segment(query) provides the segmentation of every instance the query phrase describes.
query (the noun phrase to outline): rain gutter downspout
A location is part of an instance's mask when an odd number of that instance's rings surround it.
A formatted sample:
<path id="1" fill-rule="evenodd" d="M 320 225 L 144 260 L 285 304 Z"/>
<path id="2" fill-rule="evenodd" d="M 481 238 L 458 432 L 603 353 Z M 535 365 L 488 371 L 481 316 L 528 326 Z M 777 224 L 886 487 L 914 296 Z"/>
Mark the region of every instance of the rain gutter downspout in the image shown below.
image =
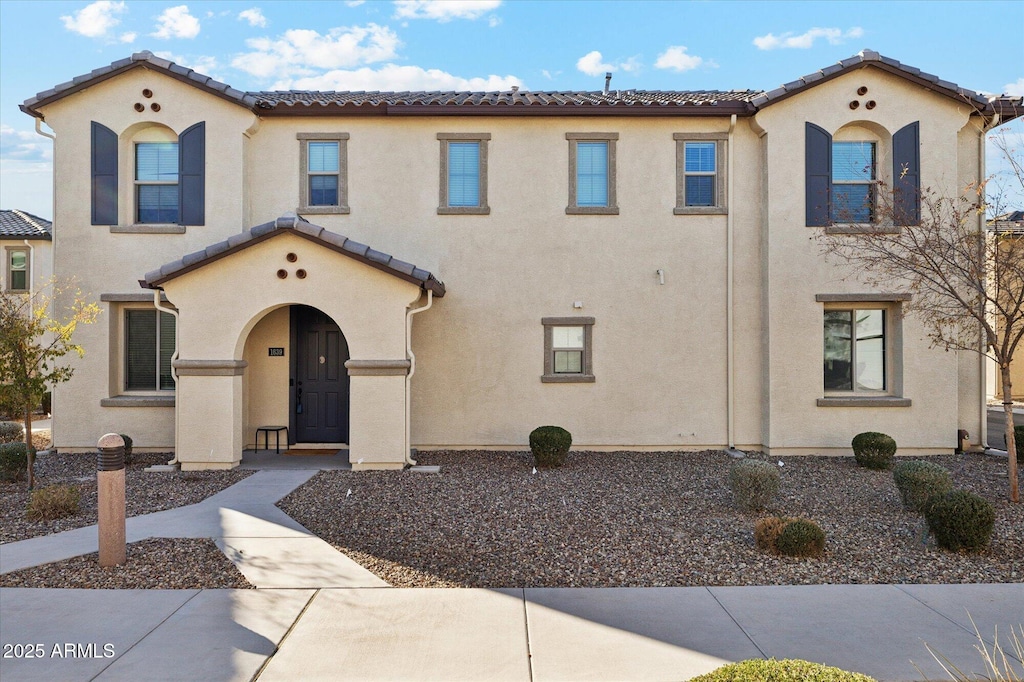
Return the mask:
<path id="1" fill-rule="evenodd" d="M 980 413 L 979 436 L 978 444 L 983 450 L 988 449 L 987 436 L 987 397 L 986 393 L 987 365 L 987 342 L 983 334 L 980 341 L 979 366 L 979 393 Z M 978 147 L 978 181 L 982 183 L 985 179 L 986 159 L 985 148 L 988 131 L 998 126 L 1001 121 L 1001 115 L 995 112 L 989 124 L 983 124 Z M 979 248 L 984 249 L 987 236 L 986 230 L 987 228 L 985 212 L 979 212 L 978 218 L 979 224 L 979 234 L 983 236 Z M 998 393 L 1002 394 L 1001 385 Z M 985 197 L 981 196 L 983 202 Z"/>
<path id="2" fill-rule="evenodd" d="M 728 443 L 727 452 L 733 457 L 740 457 L 744 454 L 735 449 L 735 364 L 734 329 L 734 221 L 733 208 L 736 204 L 733 191 L 735 171 L 733 160 L 733 137 L 738 115 L 732 113 L 727 137 L 727 201 L 732 205 L 728 208 L 726 216 L 727 224 L 727 269 L 726 273 L 727 311 L 727 431 Z"/>
<path id="3" fill-rule="evenodd" d="M 413 466 L 418 463 L 411 457 L 411 380 L 415 372 L 416 365 L 415 356 L 412 350 L 411 343 L 412 315 L 431 309 L 433 299 L 433 293 L 432 289 L 427 289 L 427 303 L 422 307 L 408 310 L 406 324 L 406 339 L 407 345 L 406 350 L 410 365 L 406 378 L 405 389 L 405 436 L 404 453 L 406 463 Z"/>
<path id="4" fill-rule="evenodd" d="M 57 241 L 56 236 L 56 194 L 55 187 L 56 183 L 54 181 L 51 193 L 51 214 L 53 218 L 51 225 L 51 240 L 50 263 L 51 277 L 55 276 L 54 267 L 56 260 Z M 50 139 L 53 143 L 55 154 L 56 140 L 56 135 L 42 130 L 40 126 L 42 122 L 41 118 L 34 118 L 35 132 L 39 135 Z M 30 272 L 34 275 L 34 267 Z"/>
<path id="5" fill-rule="evenodd" d="M 175 385 L 175 411 L 174 434 L 174 456 L 167 463 L 168 467 L 178 464 L 179 426 L 180 422 L 179 417 L 180 404 L 178 386 L 179 380 L 176 371 L 173 371 L 174 362 L 178 359 L 179 355 L 178 342 L 178 310 L 164 306 L 160 300 L 162 289 L 154 289 L 154 306 L 158 311 L 165 312 L 172 315 L 175 319 L 175 347 L 174 352 L 171 357 L 171 364 L 172 368 L 171 375 Z"/>

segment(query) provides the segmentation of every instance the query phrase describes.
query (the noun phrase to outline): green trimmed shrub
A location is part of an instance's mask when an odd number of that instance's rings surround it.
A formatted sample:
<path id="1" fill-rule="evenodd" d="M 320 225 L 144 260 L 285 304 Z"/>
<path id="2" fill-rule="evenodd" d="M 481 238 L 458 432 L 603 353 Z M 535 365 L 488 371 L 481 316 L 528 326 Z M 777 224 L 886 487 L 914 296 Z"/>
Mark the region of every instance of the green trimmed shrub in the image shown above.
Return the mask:
<path id="1" fill-rule="evenodd" d="M 74 485 L 55 485 L 39 489 L 32 492 L 26 512 L 26 518 L 31 521 L 53 520 L 75 515 L 79 512 L 79 505 L 81 497 L 80 490 Z"/>
<path id="2" fill-rule="evenodd" d="M 825 533 L 815 522 L 808 519 L 795 519 L 786 524 L 782 529 L 775 542 L 776 547 L 780 554 L 795 557 L 816 557 L 821 555 L 824 551 L 826 539 Z"/>
<path id="3" fill-rule="evenodd" d="M 26 474 L 27 466 L 27 446 L 24 442 L 0 443 L 0 479 L 8 481 L 15 481 L 19 480 Z"/>
<path id="4" fill-rule="evenodd" d="M 889 469 L 892 465 L 893 458 L 897 449 L 897 445 L 894 439 L 884 433 L 874 432 L 864 432 L 855 436 L 852 441 L 852 446 L 857 464 L 862 467 L 880 470 Z"/>
<path id="5" fill-rule="evenodd" d="M 925 514 L 929 529 L 940 547 L 953 551 L 964 550 L 970 552 L 980 551 L 989 545 L 994 526 L 995 516 L 994 508 L 988 501 L 973 493 L 962 490 L 954 490 L 940 497 L 934 498 L 928 502 Z"/>
<path id="6" fill-rule="evenodd" d="M 1016 425 L 1014 429 L 1015 440 L 1016 458 L 1018 464 L 1024 464 L 1024 425 Z"/>
<path id="7" fill-rule="evenodd" d="M 901 495 L 903 506 L 908 510 L 923 513 L 929 499 L 944 495 L 952 490 L 953 486 L 950 472 L 943 467 L 932 462 L 920 460 L 898 462 L 893 469 L 894 482 Z"/>
<path id="8" fill-rule="evenodd" d="M 133 441 L 131 437 L 125 434 L 119 434 L 125 442 L 124 451 L 124 459 L 125 467 L 133 463 L 133 456 L 132 451 Z"/>
<path id="9" fill-rule="evenodd" d="M 24 440 L 24 428 L 22 424 L 16 422 L 4 421 L 0 423 L 0 443 L 12 443 Z"/>
<path id="10" fill-rule="evenodd" d="M 760 519 L 755 523 L 754 534 L 756 546 L 763 551 L 771 553 L 778 553 L 777 544 L 777 539 L 786 525 L 795 519 L 788 517 L 781 517 L 775 516 Z"/>
<path id="11" fill-rule="evenodd" d="M 560 467 L 565 463 L 572 441 L 571 434 L 563 428 L 556 426 L 541 426 L 532 431 L 529 437 L 530 446 L 537 467 Z"/>
<path id="12" fill-rule="evenodd" d="M 758 460 L 744 459 L 733 464 L 730 470 L 729 481 L 735 503 L 741 510 L 752 511 L 765 508 L 772 502 L 778 493 L 781 481 L 780 475 L 776 466 L 768 462 Z"/>
<path id="13" fill-rule="evenodd" d="M 762 659 L 754 659 L 726 665 L 706 674 L 692 678 L 691 682 L 877 682 L 875 679 L 860 673 L 845 671 L 838 668 L 796 659 L 777 660 L 773 658 L 768 660 Z"/>

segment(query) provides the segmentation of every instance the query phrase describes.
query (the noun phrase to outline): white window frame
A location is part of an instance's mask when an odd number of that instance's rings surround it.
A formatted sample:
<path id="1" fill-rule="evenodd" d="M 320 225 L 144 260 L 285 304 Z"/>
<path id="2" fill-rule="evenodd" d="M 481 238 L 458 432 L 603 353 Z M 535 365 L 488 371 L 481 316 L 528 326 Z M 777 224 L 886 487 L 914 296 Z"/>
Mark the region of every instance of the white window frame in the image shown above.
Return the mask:
<path id="1" fill-rule="evenodd" d="M 6 271 L 4 281 L 4 285 L 7 290 L 13 292 L 29 292 L 32 288 L 32 279 L 30 250 L 26 247 L 11 246 L 7 246 L 5 256 L 5 267 Z M 25 288 L 15 288 L 13 285 L 13 276 L 16 271 L 13 266 L 13 259 L 15 253 L 22 253 L 25 257 Z"/>
<path id="2" fill-rule="evenodd" d="M 133 186 L 132 192 L 133 224 L 140 225 L 180 225 L 181 217 L 180 212 L 181 208 L 180 195 L 180 166 L 178 170 L 178 177 L 173 181 L 151 181 L 138 179 L 138 150 L 141 145 L 156 144 L 169 144 L 174 146 L 175 152 L 179 154 L 179 143 L 176 137 L 174 140 L 135 140 L 132 145 L 132 171 L 131 175 Z M 177 221 L 142 221 L 139 214 L 140 208 L 139 194 L 140 188 L 147 186 L 173 186 L 178 187 L 179 196 L 177 210 Z"/>

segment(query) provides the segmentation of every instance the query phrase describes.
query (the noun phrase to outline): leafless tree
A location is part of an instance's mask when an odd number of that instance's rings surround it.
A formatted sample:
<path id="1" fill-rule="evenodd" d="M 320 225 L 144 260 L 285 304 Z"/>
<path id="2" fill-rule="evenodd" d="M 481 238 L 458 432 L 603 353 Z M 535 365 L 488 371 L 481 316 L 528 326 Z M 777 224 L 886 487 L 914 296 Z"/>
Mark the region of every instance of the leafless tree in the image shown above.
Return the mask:
<path id="1" fill-rule="evenodd" d="M 818 236 L 824 253 L 850 267 L 854 276 L 867 285 L 882 291 L 899 291 L 913 294 L 903 310 L 921 320 L 934 347 L 983 353 L 998 365 L 1006 422 L 1010 501 L 1020 502 L 1014 432 L 1010 363 L 1024 336 L 1024 231 L 1000 230 L 998 221 L 990 228 L 986 213 L 993 204 L 986 196 L 991 184 L 987 181 L 965 187 L 958 194 L 923 188 L 919 193 L 920 221 L 905 220 L 906 205 L 884 183 L 876 183 L 872 198 L 875 221 L 859 230 L 839 232 L 825 229 Z M 1022 189 L 1024 184 L 1020 151 L 1011 148 L 1002 137 L 1002 148 Z"/>

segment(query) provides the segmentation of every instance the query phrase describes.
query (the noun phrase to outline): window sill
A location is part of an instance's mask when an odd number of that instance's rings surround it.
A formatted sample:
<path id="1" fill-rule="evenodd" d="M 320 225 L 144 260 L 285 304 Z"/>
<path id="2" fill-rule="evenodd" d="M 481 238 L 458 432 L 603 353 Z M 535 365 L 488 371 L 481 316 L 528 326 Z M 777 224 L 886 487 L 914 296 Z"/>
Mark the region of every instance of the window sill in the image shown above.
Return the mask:
<path id="1" fill-rule="evenodd" d="M 172 394 L 165 396 L 145 396 L 123 395 L 101 399 L 100 403 L 101 407 L 174 407 L 175 403 L 175 396 Z"/>
<path id="2" fill-rule="evenodd" d="M 114 225 L 110 226 L 110 233 L 133 234 L 184 234 L 186 231 L 186 225 L 170 224 L 133 224 L 131 225 Z"/>
<path id="3" fill-rule="evenodd" d="M 727 215 L 729 210 L 725 207 L 703 206 L 678 206 L 673 209 L 673 215 Z"/>
<path id="4" fill-rule="evenodd" d="M 841 224 L 829 225 L 825 227 L 825 234 L 899 234 L 902 228 L 898 226 L 871 224 Z"/>
<path id="5" fill-rule="evenodd" d="M 583 207 L 577 206 L 568 206 L 565 210 L 566 215 L 619 215 L 619 208 L 616 206 L 607 207 L 601 206 L 587 206 Z"/>
<path id="6" fill-rule="evenodd" d="M 451 207 L 437 207 L 437 215 L 490 215 L 490 210 L 489 206 L 453 206 Z"/>
<path id="7" fill-rule="evenodd" d="M 337 206 L 316 206 L 300 207 L 295 211 L 300 214 L 318 215 L 339 214 L 350 214 L 350 207 L 346 205 L 341 205 Z"/>
<path id="8" fill-rule="evenodd" d="M 595 383 L 595 376 L 591 374 L 546 374 L 541 376 L 542 383 Z"/>
<path id="9" fill-rule="evenodd" d="M 817 407 L 910 407 L 912 403 L 911 399 L 893 396 L 880 396 L 876 397 L 862 396 L 832 396 L 834 397 L 817 398 Z"/>

